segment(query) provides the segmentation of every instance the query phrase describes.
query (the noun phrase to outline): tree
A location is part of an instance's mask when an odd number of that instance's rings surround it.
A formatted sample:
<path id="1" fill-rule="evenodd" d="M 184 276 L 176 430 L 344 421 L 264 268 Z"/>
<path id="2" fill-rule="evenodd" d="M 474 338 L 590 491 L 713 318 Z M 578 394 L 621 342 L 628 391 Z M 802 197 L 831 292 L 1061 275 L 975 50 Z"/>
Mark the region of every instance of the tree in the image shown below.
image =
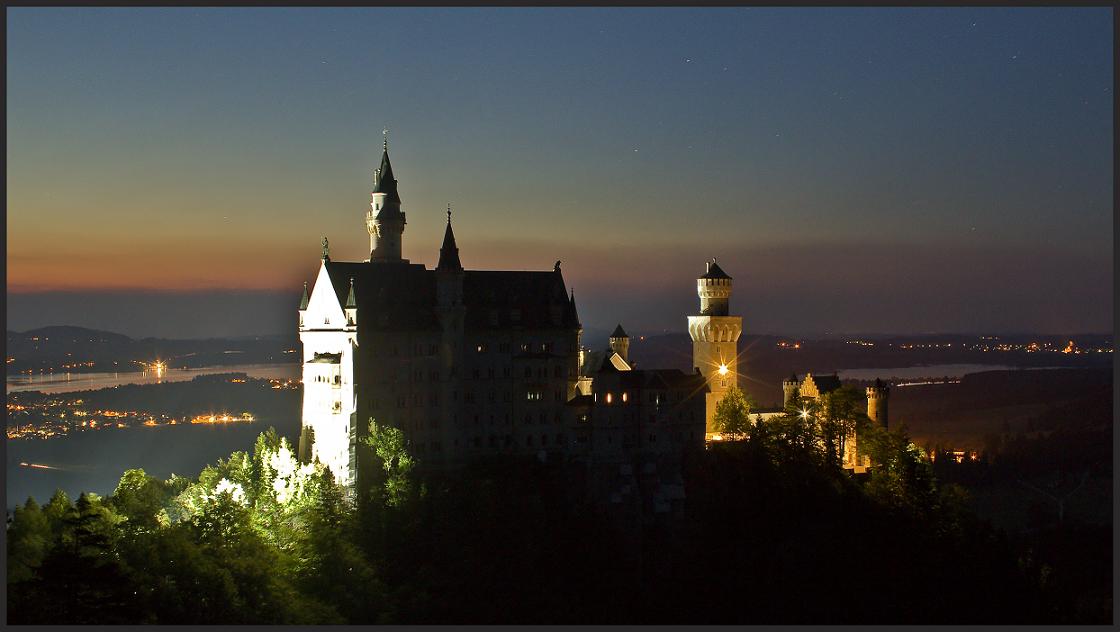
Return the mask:
<path id="1" fill-rule="evenodd" d="M 750 411 L 754 404 L 750 396 L 744 393 L 738 387 L 732 386 L 726 392 L 723 397 L 717 404 L 713 420 L 713 426 L 716 431 L 736 437 L 741 436 L 749 436 L 754 428 L 750 418 Z"/>
<path id="2" fill-rule="evenodd" d="M 8 582 L 13 583 L 29 580 L 33 577 L 34 570 L 39 567 L 47 551 L 52 539 L 51 529 L 47 517 L 33 498 L 29 497 L 24 505 L 15 509 L 12 522 L 7 531 L 7 560 Z"/>
<path id="3" fill-rule="evenodd" d="M 415 463 L 405 446 L 406 444 L 403 433 L 397 428 L 378 424 L 370 417 L 369 422 L 369 435 L 362 441 L 372 448 L 378 464 L 379 478 L 380 488 L 375 484 L 374 493 L 380 496 L 385 505 L 392 507 L 401 505 L 411 492 L 412 488 L 410 475 Z"/>
<path id="4" fill-rule="evenodd" d="M 114 510 L 126 520 L 124 527 L 131 531 L 139 529 L 151 530 L 157 527 L 159 523 L 158 517 L 163 508 L 168 486 L 162 481 L 149 475 L 142 469 L 131 469 L 125 471 L 109 501 Z"/>
<path id="5" fill-rule="evenodd" d="M 834 467 L 840 464 L 843 457 L 848 439 L 855 434 L 856 428 L 860 419 L 866 417 L 865 411 L 861 408 L 863 394 L 852 385 L 845 385 L 822 396 L 821 413 L 818 417 L 821 435 L 826 451 L 826 463 Z"/>

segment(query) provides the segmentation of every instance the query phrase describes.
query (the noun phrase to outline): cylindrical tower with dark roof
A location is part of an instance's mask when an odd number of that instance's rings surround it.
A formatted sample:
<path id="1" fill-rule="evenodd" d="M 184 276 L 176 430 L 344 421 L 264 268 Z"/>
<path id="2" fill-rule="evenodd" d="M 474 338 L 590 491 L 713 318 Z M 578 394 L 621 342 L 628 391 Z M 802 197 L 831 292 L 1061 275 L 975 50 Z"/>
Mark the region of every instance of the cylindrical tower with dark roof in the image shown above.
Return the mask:
<path id="1" fill-rule="evenodd" d="M 370 262 L 402 262 L 402 240 L 405 223 L 405 215 L 401 210 L 401 201 L 388 155 L 386 142 L 383 148 L 380 167 L 375 173 L 374 189 L 371 194 L 370 209 L 366 217 L 367 230 L 370 236 Z"/>
<path id="2" fill-rule="evenodd" d="M 629 338 L 621 326 L 619 323 L 609 339 L 609 344 L 611 349 L 615 352 L 625 361 L 629 364 L 628 354 L 629 342 Z"/>
<path id="3" fill-rule="evenodd" d="M 738 386 L 738 361 L 737 342 L 742 332 L 742 317 L 729 315 L 729 301 L 732 279 L 713 261 L 707 263 L 706 273 L 697 280 L 697 290 L 700 301 L 700 315 L 688 316 L 688 330 L 693 342 L 693 365 L 707 379 L 709 391 L 706 395 L 706 435 L 714 434 L 713 418 L 716 406 L 730 388 Z"/>
<path id="4" fill-rule="evenodd" d="M 889 386 L 885 384 L 877 378 L 873 386 L 869 386 L 866 390 L 867 398 L 867 416 L 873 421 L 885 428 L 888 426 L 888 412 Z"/>

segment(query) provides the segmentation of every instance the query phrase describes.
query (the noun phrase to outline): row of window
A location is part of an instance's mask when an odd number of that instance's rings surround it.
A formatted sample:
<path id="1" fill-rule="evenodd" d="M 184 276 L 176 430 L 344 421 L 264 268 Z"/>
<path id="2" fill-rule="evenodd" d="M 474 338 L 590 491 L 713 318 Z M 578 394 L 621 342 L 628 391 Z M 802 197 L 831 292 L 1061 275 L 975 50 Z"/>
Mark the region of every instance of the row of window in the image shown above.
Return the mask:
<path id="1" fill-rule="evenodd" d="M 545 390 L 528 390 L 525 394 L 526 401 L 538 402 L 543 401 Z M 424 407 L 425 403 L 424 397 L 420 393 L 412 394 L 411 407 Z M 410 406 L 408 395 L 396 395 L 396 408 L 405 408 Z M 468 391 L 463 394 L 462 402 L 468 404 L 473 404 L 477 403 L 475 391 Z M 427 399 L 428 406 L 439 406 L 439 393 L 429 391 Z M 562 403 L 566 401 L 565 390 L 554 390 L 553 399 L 555 403 Z M 509 403 L 513 402 L 513 393 L 505 390 L 502 394 L 502 402 Z M 492 404 L 497 402 L 497 395 L 495 391 L 490 391 L 487 395 L 487 402 Z M 374 409 L 379 408 L 380 400 L 374 397 L 370 400 L 370 407 Z M 453 402 L 459 402 L 459 391 L 453 391 Z"/>
<path id="2" fill-rule="evenodd" d="M 541 343 L 531 342 L 521 343 L 518 347 L 519 351 L 523 353 L 539 352 L 546 353 L 553 353 L 556 347 L 554 342 L 539 342 Z M 415 343 L 411 349 L 413 356 L 436 356 L 439 350 L 439 345 L 434 343 Z M 378 356 L 385 356 L 396 357 L 400 356 L 400 345 L 393 345 L 381 346 L 375 345 L 373 355 Z M 488 343 L 480 342 L 474 344 L 475 353 L 489 353 L 493 346 Z M 498 353 L 505 354 L 511 354 L 512 343 L 504 342 L 497 345 Z"/>
<path id="3" fill-rule="evenodd" d="M 683 397 L 682 392 L 673 392 L 671 397 L 655 392 L 648 392 L 647 401 L 656 405 L 668 402 L 670 398 L 673 402 L 678 403 L 682 401 Z M 606 404 L 623 403 L 630 403 L 631 398 L 628 391 L 624 391 L 618 394 L 607 392 L 602 396 L 602 402 Z M 598 403 L 600 399 L 599 393 L 593 393 L 593 401 Z"/>

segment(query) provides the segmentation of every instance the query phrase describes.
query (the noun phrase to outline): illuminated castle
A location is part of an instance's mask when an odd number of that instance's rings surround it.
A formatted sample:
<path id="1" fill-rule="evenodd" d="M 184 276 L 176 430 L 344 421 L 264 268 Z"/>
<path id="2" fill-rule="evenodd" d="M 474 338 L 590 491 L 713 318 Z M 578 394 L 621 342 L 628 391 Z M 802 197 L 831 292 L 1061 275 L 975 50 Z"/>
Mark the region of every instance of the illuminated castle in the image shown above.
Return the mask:
<path id="1" fill-rule="evenodd" d="M 488 454 L 621 460 L 636 452 L 667 455 L 704 442 L 705 377 L 676 370 L 637 370 L 628 361 L 628 339 L 619 327 L 607 353 L 585 350 L 574 295 L 567 292 L 558 260 L 551 271 L 468 271 L 462 266 L 448 209 L 443 242 L 435 270 L 402 258 L 402 238 L 407 221 L 385 144 L 364 222 L 370 238 L 369 259 L 359 262 L 333 262 L 325 238 L 318 275 L 310 292 L 305 284 L 299 310 L 304 392 L 299 458 L 324 462 L 340 482 L 351 485 L 365 466 L 360 446 L 370 419 L 402 429 L 412 453 L 427 465 L 453 464 Z"/>

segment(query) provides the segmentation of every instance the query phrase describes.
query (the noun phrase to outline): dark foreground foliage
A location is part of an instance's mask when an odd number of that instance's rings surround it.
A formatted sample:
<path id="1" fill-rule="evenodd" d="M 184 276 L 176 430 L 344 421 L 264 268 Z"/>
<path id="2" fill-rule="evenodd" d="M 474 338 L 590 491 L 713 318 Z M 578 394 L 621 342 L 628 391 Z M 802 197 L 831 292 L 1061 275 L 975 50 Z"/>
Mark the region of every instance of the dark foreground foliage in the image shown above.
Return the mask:
<path id="1" fill-rule="evenodd" d="M 349 500 L 324 467 L 296 464 L 288 445 L 273 432 L 260 436 L 252 453 L 236 453 L 192 479 L 158 480 L 136 469 L 126 472 L 114 494 L 104 499 L 85 493 L 74 503 L 59 492 L 42 508 L 32 499 L 18 509 L 8 532 L 9 623 L 1021 623 L 1077 620 L 1066 598 L 1020 564 L 1009 543 L 966 511 L 960 487 L 936 485 L 927 460 L 899 433 L 868 430 L 866 444 L 875 465 L 869 475 L 856 478 L 834 466 L 791 415 L 769 431 L 687 455 L 681 467 L 687 497 L 678 513 L 627 520 L 588 492 L 590 471 L 578 464 L 496 459 L 443 474 L 416 470 L 393 429 L 377 428 L 367 452 L 377 465 L 368 485 Z"/>

